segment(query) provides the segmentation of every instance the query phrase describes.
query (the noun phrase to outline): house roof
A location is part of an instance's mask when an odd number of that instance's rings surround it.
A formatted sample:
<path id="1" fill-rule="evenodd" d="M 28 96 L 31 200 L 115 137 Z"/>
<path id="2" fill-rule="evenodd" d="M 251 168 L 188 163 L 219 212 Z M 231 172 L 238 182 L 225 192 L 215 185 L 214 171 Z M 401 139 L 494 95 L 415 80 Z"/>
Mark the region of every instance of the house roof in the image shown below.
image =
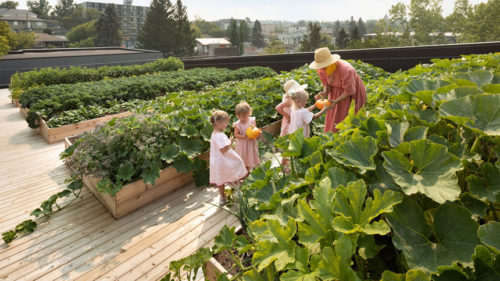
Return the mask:
<path id="1" fill-rule="evenodd" d="M 0 16 L 0 21 L 20 21 L 39 22 L 47 22 L 48 20 L 29 17 L 28 18 L 24 16 L 14 15 L 6 15 L 4 16 Z"/>
<path id="2" fill-rule="evenodd" d="M 224 38 L 196 38 L 196 41 L 203 45 L 221 44 L 231 44 L 229 41 Z"/>
<path id="3" fill-rule="evenodd" d="M 43 33 L 41 33 L 36 35 L 35 42 L 68 42 L 70 41 L 63 36 L 56 36 Z"/>

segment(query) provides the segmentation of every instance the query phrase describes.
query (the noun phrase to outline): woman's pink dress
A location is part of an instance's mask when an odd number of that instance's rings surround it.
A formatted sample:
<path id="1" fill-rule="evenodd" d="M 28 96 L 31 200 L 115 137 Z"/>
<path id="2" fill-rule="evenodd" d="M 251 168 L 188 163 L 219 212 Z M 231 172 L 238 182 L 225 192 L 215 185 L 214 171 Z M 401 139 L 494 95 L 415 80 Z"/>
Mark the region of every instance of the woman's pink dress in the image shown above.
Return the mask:
<path id="1" fill-rule="evenodd" d="M 325 121 L 325 126 L 324 131 L 337 132 L 336 125 L 344 120 L 348 113 L 352 99 L 355 99 L 355 111 L 358 112 L 360 108 L 366 104 L 367 97 L 366 96 L 366 89 L 361 79 L 357 74 L 354 68 L 347 62 L 343 60 L 339 60 L 336 70 L 334 71 L 332 75 L 327 75 L 324 69 L 318 69 L 317 72 L 323 85 L 329 85 L 330 89 L 328 93 L 328 99 L 336 99 L 346 92 L 350 96 L 334 106 L 331 110 L 327 111 Z"/>
<path id="2" fill-rule="evenodd" d="M 236 144 L 235 149 L 236 153 L 242 158 L 244 162 L 246 167 L 251 168 L 255 167 L 256 165 L 260 164 L 259 156 L 258 151 L 258 144 L 256 139 L 241 139 L 237 138 L 235 141 Z M 239 121 L 239 120 L 233 123 L 233 127 L 236 128 L 241 135 L 246 135 L 246 131 L 249 126 L 256 127 L 256 122 L 255 117 L 250 117 L 246 124 Z"/>
<path id="3" fill-rule="evenodd" d="M 214 131 L 211 136 L 210 159 L 210 184 L 220 186 L 227 183 L 231 183 L 239 180 L 243 178 L 247 175 L 247 170 L 243 161 L 239 155 L 230 147 L 224 154 L 219 150 L 232 143 L 224 133 Z"/>

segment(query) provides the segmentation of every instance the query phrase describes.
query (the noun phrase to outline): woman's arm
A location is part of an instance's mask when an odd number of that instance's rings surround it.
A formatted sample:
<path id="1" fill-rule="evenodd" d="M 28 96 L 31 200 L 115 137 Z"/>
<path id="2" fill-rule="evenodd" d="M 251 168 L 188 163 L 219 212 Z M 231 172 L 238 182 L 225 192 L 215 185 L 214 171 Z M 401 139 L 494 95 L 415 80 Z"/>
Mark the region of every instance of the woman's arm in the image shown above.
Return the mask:
<path id="1" fill-rule="evenodd" d="M 232 127 L 234 128 L 234 136 L 239 139 L 247 139 L 247 138 L 246 134 L 240 134 L 239 129 L 238 130 L 237 126 Z"/>

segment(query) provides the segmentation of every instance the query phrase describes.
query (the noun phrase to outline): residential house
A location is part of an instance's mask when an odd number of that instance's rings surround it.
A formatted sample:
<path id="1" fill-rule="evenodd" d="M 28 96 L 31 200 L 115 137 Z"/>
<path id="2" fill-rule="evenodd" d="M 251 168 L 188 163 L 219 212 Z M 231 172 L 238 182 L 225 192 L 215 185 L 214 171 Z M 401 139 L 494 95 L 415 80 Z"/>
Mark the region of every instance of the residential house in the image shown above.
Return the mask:
<path id="1" fill-rule="evenodd" d="M 224 38 L 196 38 L 196 42 L 197 46 L 196 47 L 198 55 L 203 56 L 234 56 L 238 55 L 237 47 L 233 47 L 229 41 Z"/>
<path id="2" fill-rule="evenodd" d="M 64 36 L 60 36 L 52 35 L 41 33 L 42 34 L 37 34 L 35 40 L 35 48 L 66 48 L 69 42 L 69 40 Z"/>
<path id="3" fill-rule="evenodd" d="M 47 28 L 47 20 L 42 19 L 38 19 L 36 14 L 31 12 L 27 10 L 11 9 L 0 8 L 0 20 L 5 21 L 9 24 L 12 30 L 17 32 L 22 31 L 33 31 L 37 33 L 41 33 L 45 29 Z"/>

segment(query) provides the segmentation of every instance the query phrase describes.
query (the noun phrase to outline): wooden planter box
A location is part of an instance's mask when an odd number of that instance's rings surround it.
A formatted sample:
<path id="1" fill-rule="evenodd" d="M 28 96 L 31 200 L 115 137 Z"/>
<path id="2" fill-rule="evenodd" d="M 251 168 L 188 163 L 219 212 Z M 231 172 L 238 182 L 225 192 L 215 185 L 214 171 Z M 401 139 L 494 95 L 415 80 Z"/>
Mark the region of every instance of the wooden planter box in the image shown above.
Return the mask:
<path id="1" fill-rule="evenodd" d="M 15 98 L 16 99 L 11 99 L 12 103 L 17 107 L 19 107 L 22 105 L 19 103 L 19 99 Z"/>
<path id="2" fill-rule="evenodd" d="M 205 263 L 205 267 L 206 273 L 205 280 L 208 281 L 217 281 L 217 274 L 227 273 L 227 270 L 213 257 Z M 234 231 L 238 234 L 241 230 L 241 225 L 238 225 Z M 228 279 L 232 278 L 232 274 L 227 274 Z"/>
<path id="3" fill-rule="evenodd" d="M 61 141 L 68 137 L 76 135 L 85 131 L 93 130 L 97 124 L 103 123 L 108 121 L 114 118 L 118 118 L 125 117 L 132 114 L 129 112 L 122 112 L 124 113 L 115 114 L 89 120 L 86 120 L 75 124 L 71 124 L 55 128 L 49 128 L 46 123 L 42 118 L 39 118 L 38 123 L 39 124 L 38 131 L 46 141 L 50 144 L 56 142 Z"/>
<path id="4" fill-rule="evenodd" d="M 29 111 L 29 109 L 20 107 L 20 112 L 24 119 L 26 119 Z"/>
<path id="5" fill-rule="evenodd" d="M 160 175 L 154 186 L 141 180 L 135 181 L 124 186 L 114 197 L 107 193 L 102 193 L 98 191 L 96 187 L 100 179 L 90 176 L 83 176 L 83 182 L 87 187 L 98 199 L 111 214 L 115 219 L 119 219 L 136 210 L 176 190 L 193 182 L 192 173 L 186 173 L 178 172 L 172 165 L 160 171 Z M 65 144 L 66 148 L 72 144 L 77 139 L 74 137 L 65 138 Z M 208 161 L 209 152 L 205 152 L 198 157 Z"/>

